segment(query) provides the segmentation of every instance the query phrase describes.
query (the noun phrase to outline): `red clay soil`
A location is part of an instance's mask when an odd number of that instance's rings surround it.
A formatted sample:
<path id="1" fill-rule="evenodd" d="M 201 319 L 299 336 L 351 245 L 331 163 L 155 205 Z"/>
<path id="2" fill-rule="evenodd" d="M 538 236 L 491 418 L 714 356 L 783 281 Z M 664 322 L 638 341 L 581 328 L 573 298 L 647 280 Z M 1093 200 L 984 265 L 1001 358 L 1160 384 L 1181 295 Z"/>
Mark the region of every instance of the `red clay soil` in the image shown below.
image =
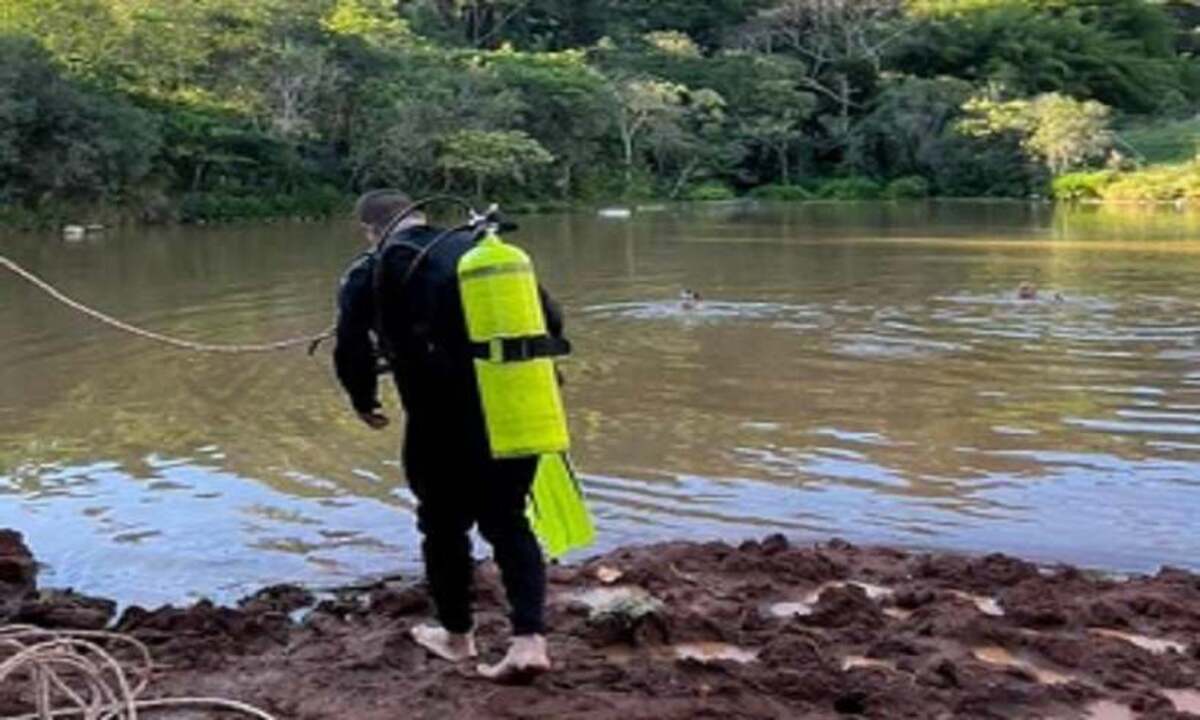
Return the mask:
<path id="1" fill-rule="evenodd" d="M 432 659 L 408 639 L 405 631 L 428 616 L 429 604 L 421 586 L 387 583 L 316 598 L 299 587 L 271 587 L 229 609 L 202 602 L 187 608 L 129 609 L 112 623 L 113 603 L 62 593 L 35 592 L 32 559 L 15 534 L 0 534 L 0 620 L 56 627 L 112 627 L 146 642 L 163 667 L 147 696 L 214 695 L 243 700 L 287 719 L 505 718 L 636 719 L 701 718 L 1142 718 L 1146 720 L 1200 719 L 1200 575 L 1166 568 L 1153 577 L 1112 578 L 1067 567 L 1044 568 L 1002 555 L 974 558 L 856 547 L 843 542 L 794 548 L 781 536 L 741 545 L 672 543 L 621 550 L 576 566 L 551 568 L 551 644 L 557 670 L 525 687 L 499 687 L 477 678 L 471 666 L 454 666 Z M 489 662 L 500 657 L 507 637 L 502 594 L 492 564 L 479 565 L 477 600 L 481 652 Z M 29 709 L 24 688 L 0 688 L 0 718 Z M 710 659 L 726 651 L 744 661 Z"/>

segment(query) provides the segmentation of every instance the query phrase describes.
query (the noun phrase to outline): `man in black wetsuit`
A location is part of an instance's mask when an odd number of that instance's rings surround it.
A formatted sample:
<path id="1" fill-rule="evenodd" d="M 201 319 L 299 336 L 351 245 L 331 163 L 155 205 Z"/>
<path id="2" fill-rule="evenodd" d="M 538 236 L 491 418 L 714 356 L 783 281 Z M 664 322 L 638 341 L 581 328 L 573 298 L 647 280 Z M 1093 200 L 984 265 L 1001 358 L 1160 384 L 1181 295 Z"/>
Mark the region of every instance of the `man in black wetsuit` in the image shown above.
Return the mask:
<path id="1" fill-rule="evenodd" d="M 343 278 L 338 299 L 339 315 L 334 356 L 338 376 L 361 420 L 376 430 L 389 426 L 378 400 L 377 374 L 381 356 L 390 364 L 407 417 L 402 459 L 410 485 L 418 501 L 417 515 L 428 584 L 440 625 L 413 628 L 413 639 L 438 657 L 457 662 L 476 656 L 470 600 L 473 569 L 469 531 L 474 525 L 492 546 L 510 604 L 513 639 L 507 654 L 499 664 L 477 668 L 485 677 L 508 679 L 550 669 L 544 636 L 545 570 L 541 549 L 524 513 L 538 458 L 496 460 L 491 457 L 457 280 L 457 262 L 474 244 L 474 233 L 466 230 L 447 233 L 429 226 L 424 216 L 416 212 L 392 228 L 380 252 L 364 254 L 353 263 Z M 411 205 L 410 199 L 398 191 L 375 191 L 361 197 L 355 213 L 372 247 L 377 246 L 388 225 Z M 543 291 L 542 300 L 549 335 L 562 337 L 562 314 Z"/>

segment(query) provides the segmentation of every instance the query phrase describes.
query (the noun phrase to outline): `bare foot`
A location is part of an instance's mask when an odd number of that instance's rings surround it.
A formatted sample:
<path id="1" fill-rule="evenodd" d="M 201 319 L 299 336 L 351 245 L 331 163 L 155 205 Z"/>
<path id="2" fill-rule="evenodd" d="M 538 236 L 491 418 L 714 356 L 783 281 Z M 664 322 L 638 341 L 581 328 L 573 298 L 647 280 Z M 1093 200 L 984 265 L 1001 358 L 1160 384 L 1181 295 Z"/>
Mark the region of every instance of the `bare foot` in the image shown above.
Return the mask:
<path id="1" fill-rule="evenodd" d="M 520 684 L 530 682 L 533 678 L 550 670 L 551 665 L 547 652 L 546 639 L 540 635 L 513 637 L 507 655 L 496 665 L 477 665 L 477 671 L 481 676 L 499 683 L 512 684 Z"/>
<path id="2" fill-rule="evenodd" d="M 411 636 L 415 642 L 436 656 L 451 662 L 458 662 L 477 657 L 477 651 L 473 634 L 453 634 L 440 627 L 424 625 L 411 628 Z"/>

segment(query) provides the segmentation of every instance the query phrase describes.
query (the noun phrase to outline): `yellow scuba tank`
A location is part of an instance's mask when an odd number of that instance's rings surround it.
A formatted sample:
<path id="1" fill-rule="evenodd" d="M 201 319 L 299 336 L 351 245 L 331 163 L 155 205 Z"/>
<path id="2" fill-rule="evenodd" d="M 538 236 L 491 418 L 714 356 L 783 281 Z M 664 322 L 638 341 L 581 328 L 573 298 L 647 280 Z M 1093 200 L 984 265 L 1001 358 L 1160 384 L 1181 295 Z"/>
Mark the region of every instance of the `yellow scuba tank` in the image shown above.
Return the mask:
<path id="1" fill-rule="evenodd" d="M 565 341 L 548 338 L 539 291 L 531 260 L 523 250 L 506 243 L 489 229 L 482 240 L 459 260 L 457 274 L 468 334 L 474 350 L 474 365 L 491 452 L 494 458 L 512 458 L 564 452 L 569 446 L 567 423 L 552 357 L 566 352 Z"/>

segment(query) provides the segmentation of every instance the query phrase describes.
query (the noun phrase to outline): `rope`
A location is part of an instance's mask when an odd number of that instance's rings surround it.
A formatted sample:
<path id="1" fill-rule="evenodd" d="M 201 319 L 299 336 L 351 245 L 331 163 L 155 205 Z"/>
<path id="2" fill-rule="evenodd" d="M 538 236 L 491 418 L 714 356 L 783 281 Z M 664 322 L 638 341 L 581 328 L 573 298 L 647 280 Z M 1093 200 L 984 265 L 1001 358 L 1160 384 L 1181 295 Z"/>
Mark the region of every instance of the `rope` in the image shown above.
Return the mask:
<path id="1" fill-rule="evenodd" d="M 276 720 L 273 716 L 246 703 L 220 698 L 195 697 L 143 700 L 138 698 L 148 685 L 153 666 L 151 655 L 144 644 L 128 635 L 99 631 L 52 631 L 25 625 L 0 626 L 0 688 L 10 676 L 26 675 L 30 681 L 35 712 L 7 718 L 7 720 L 51 720 L 55 718 L 80 716 L 83 720 L 138 720 L 140 711 L 187 707 L 207 707 L 236 712 L 261 720 Z M 135 651 L 137 659 L 129 669 L 105 649 L 102 644 L 122 645 Z"/>
<path id="2" fill-rule="evenodd" d="M 311 355 L 322 341 L 334 336 L 334 329 L 330 328 L 318 334 L 259 344 L 211 344 L 176 338 L 128 324 L 87 306 L 65 295 L 48 283 L 1 254 L 0 265 L 33 285 L 68 307 L 113 328 L 142 338 L 185 350 L 210 353 L 239 354 L 265 353 L 307 346 Z"/>

